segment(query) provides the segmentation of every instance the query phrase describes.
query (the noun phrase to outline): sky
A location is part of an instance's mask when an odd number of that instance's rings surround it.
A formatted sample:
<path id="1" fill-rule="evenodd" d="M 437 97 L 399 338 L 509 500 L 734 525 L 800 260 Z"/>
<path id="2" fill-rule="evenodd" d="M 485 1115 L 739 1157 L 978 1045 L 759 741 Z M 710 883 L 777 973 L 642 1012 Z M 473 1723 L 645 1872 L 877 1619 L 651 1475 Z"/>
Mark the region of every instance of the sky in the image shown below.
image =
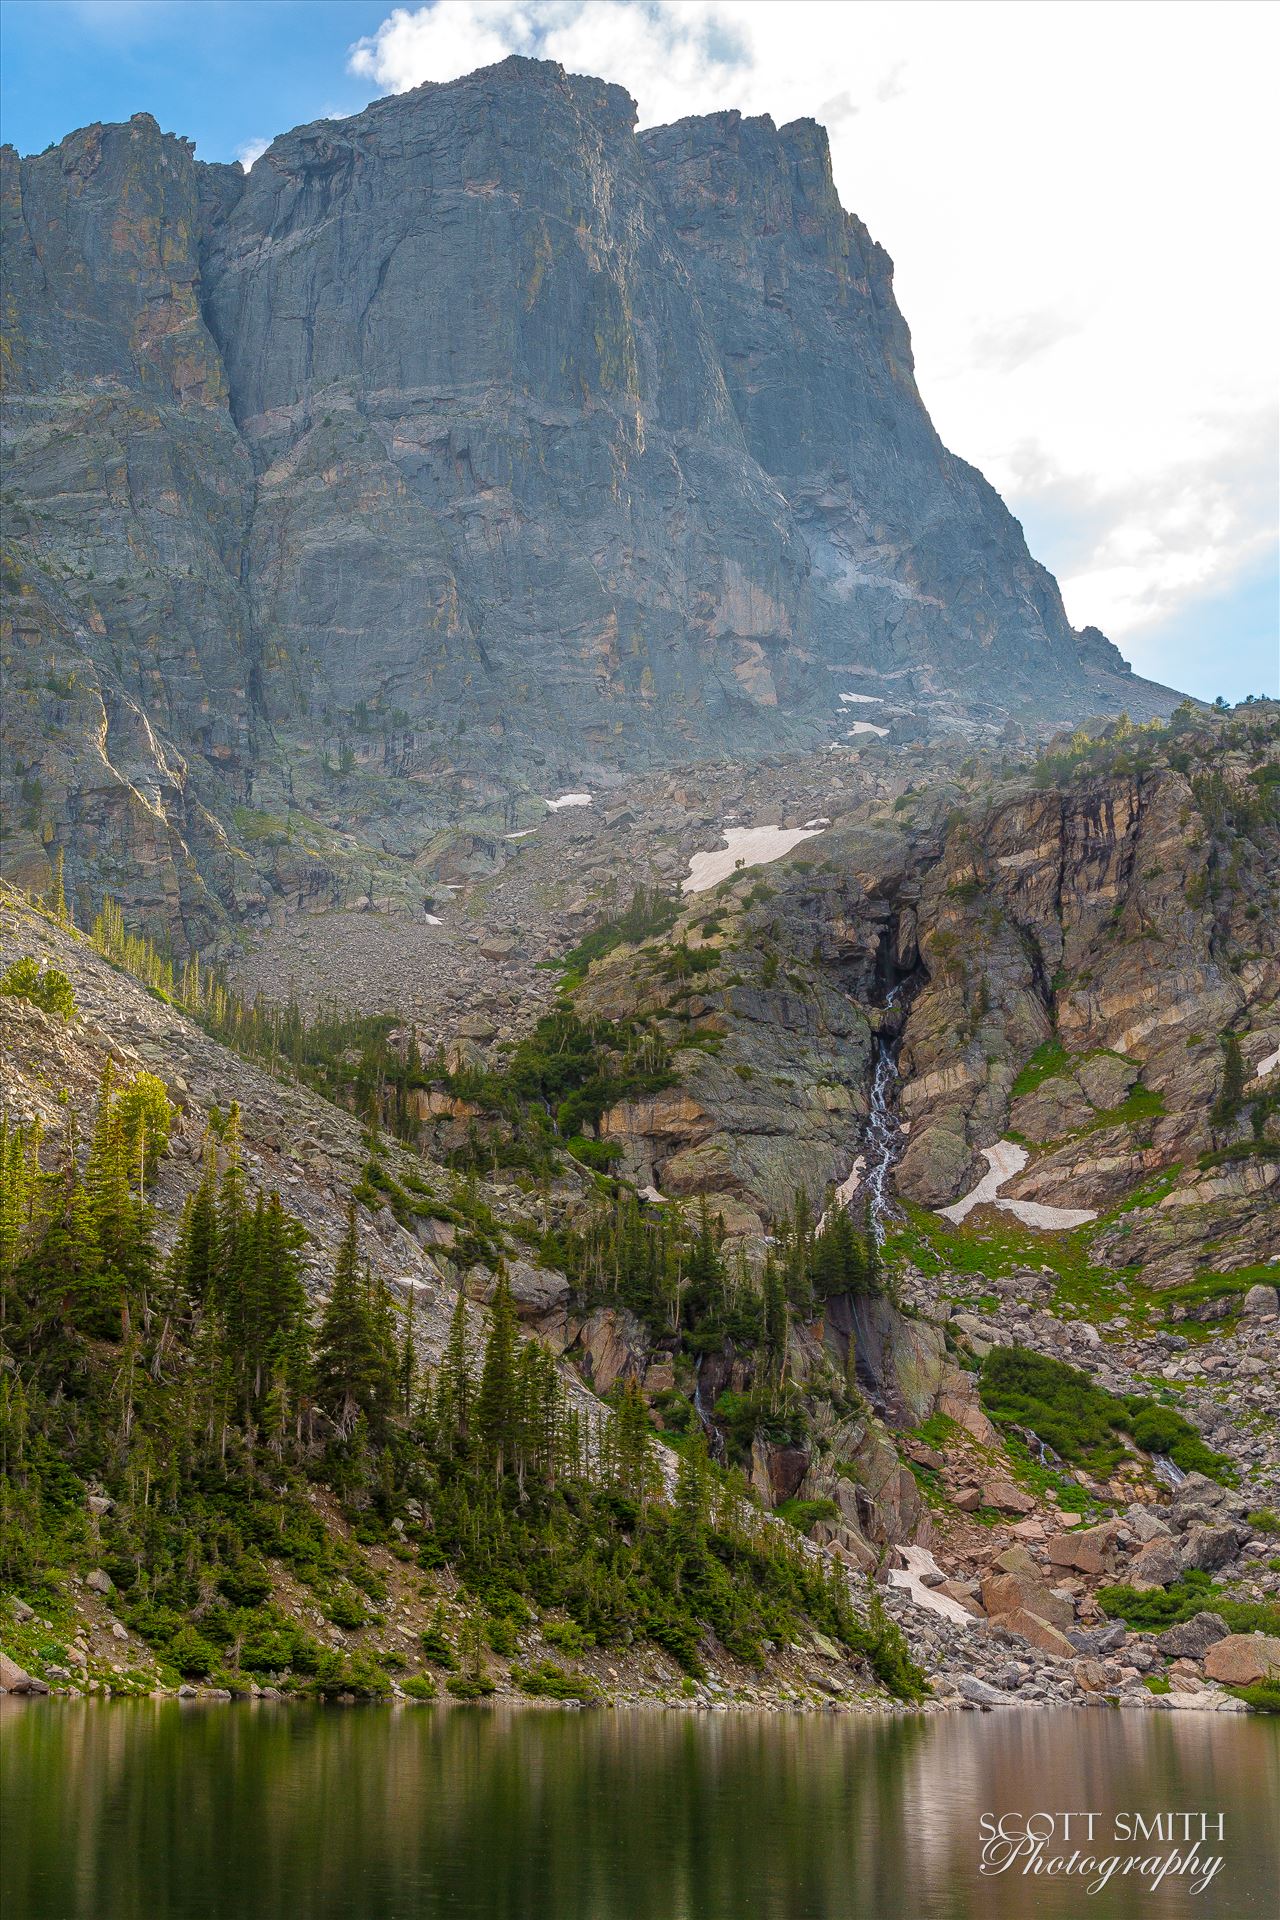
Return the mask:
<path id="1" fill-rule="evenodd" d="M 378 96 L 524 52 L 620 82 L 636 97 L 642 126 L 730 106 L 782 122 L 809 114 L 828 126 L 839 193 L 895 259 L 897 295 L 912 331 L 920 390 L 946 443 L 985 473 L 1023 523 L 1031 549 L 1058 576 L 1073 624 L 1101 626 L 1141 671 L 1207 698 L 1279 691 L 1280 250 L 1275 246 L 1277 147 L 1274 88 L 1280 9 L 1252 0 L 786 0 L 448 0 L 392 7 L 383 0 L 4 0 L 0 7 L 2 136 L 27 153 L 79 126 L 144 110 L 195 141 L 201 159 L 251 161 L 273 134 L 310 119 L 351 113 Z"/>

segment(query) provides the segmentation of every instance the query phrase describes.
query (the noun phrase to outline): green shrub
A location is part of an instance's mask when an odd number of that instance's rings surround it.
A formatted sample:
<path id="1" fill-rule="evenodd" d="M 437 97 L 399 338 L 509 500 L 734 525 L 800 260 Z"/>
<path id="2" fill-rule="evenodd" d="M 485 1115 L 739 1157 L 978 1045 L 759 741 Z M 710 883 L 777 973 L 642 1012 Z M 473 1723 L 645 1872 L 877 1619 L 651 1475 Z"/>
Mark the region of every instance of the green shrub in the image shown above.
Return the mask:
<path id="1" fill-rule="evenodd" d="M 255 1608 L 271 1596 L 272 1588 L 271 1575 L 264 1564 L 247 1558 L 243 1558 L 223 1568 L 218 1575 L 219 1590 L 236 1607 Z"/>
<path id="2" fill-rule="evenodd" d="M 1045 1081 L 1063 1072 L 1069 1064 L 1069 1056 L 1059 1040 L 1051 1039 L 1038 1047 L 1016 1078 L 1011 1089 L 1010 1098 L 1016 1099 L 1034 1091 Z"/>
<path id="3" fill-rule="evenodd" d="M 435 1681 L 429 1675 L 420 1674 L 410 1676 L 401 1683 L 403 1692 L 411 1698 L 419 1700 L 429 1700 L 437 1697 L 437 1687 Z"/>
<path id="4" fill-rule="evenodd" d="M 367 1614 L 354 1593 L 340 1591 L 331 1596 L 325 1609 L 325 1617 L 338 1627 L 350 1632 L 367 1625 Z"/>
<path id="5" fill-rule="evenodd" d="M 515 1625 L 509 1617 L 491 1615 L 485 1622 L 485 1638 L 492 1651 L 505 1658 L 512 1658 L 520 1649 Z"/>
<path id="6" fill-rule="evenodd" d="M 1126 1458 L 1126 1451 L 1115 1435 L 1127 1431 L 1140 1449 L 1168 1455 L 1185 1472 L 1197 1471 L 1223 1482 L 1234 1478 L 1229 1460 L 1208 1448 L 1196 1429 L 1175 1409 L 1136 1395 L 1122 1399 L 1103 1390 L 1085 1374 L 1057 1360 L 1020 1348 L 994 1347 L 983 1362 L 980 1389 L 981 1403 L 992 1421 L 1005 1428 L 1028 1427 L 1059 1456 L 1105 1478 Z"/>
<path id="7" fill-rule="evenodd" d="M 574 1621 L 544 1620 L 541 1624 L 542 1635 L 548 1644 L 567 1655 L 576 1656 L 595 1644 L 595 1635 L 585 1630 Z"/>
<path id="8" fill-rule="evenodd" d="M 1138 1589 L 1122 1584 L 1101 1588 L 1097 1601 L 1109 1618 L 1120 1619 L 1131 1631 L 1159 1631 L 1189 1619 L 1202 1610 L 1216 1611 L 1234 1633 L 1280 1634 L 1280 1604 L 1245 1602 L 1232 1599 L 1227 1588 L 1215 1582 L 1204 1571 L 1193 1568 L 1165 1589 Z"/>
<path id="9" fill-rule="evenodd" d="M 815 1524 L 821 1522 L 837 1522 L 840 1517 L 840 1509 L 834 1500 L 827 1498 L 804 1500 L 793 1498 L 782 1502 L 774 1509 L 777 1515 L 806 1535 Z"/>
<path id="10" fill-rule="evenodd" d="M 445 1617 L 442 1608 L 438 1607 L 432 1621 L 419 1637 L 424 1657 L 434 1665 L 446 1670 L 453 1670 L 457 1664 L 453 1645 L 445 1629 Z"/>
<path id="11" fill-rule="evenodd" d="M 491 1696 L 495 1690 L 495 1683 L 487 1674 L 454 1674 L 446 1682 L 449 1693 L 461 1701 L 473 1701 Z"/>
<path id="12" fill-rule="evenodd" d="M 1269 1679 L 1258 1684 L 1227 1689 L 1256 1712 L 1266 1714 L 1280 1714 L 1280 1680 Z"/>
<path id="13" fill-rule="evenodd" d="M 33 956 L 23 956 L 9 966 L 0 978 L 0 993 L 24 999 L 46 1012 L 68 1022 L 75 1017 L 77 1010 L 73 988 L 66 974 L 52 966 L 43 971 Z"/>
<path id="14" fill-rule="evenodd" d="M 512 1669 L 512 1676 L 520 1690 L 530 1696 L 565 1700 L 594 1701 L 600 1697 L 601 1690 L 598 1684 L 591 1676 L 571 1673 L 552 1662 L 543 1660 L 527 1668 L 517 1666 Z"/>
<path id="15" fill-rule="evenodd" d="M 164 1650 L 164 1657 L 186 1678 L 207 1676 L 218 1662 L 218 1650 L 192 1626 L 183 1623 L 173 1634 Z"/>

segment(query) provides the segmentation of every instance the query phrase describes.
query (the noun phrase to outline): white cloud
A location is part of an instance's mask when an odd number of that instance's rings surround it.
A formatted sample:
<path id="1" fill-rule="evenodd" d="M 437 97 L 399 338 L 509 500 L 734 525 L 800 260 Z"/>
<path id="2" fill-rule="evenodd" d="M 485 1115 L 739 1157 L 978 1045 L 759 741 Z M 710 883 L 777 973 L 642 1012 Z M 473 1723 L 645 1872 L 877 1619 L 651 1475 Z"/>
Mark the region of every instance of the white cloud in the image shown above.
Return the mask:
<path id="1" fill-rule="evenodd" d="M 1041 534 L 1038 553 L 1062 577 L 1072 620 L 1100 624 L 1121 641 L 1244 574 L 1276 536 L 1274 421 L 1280 370 L 1280 265 L 1269 241 L 1274 69 L 1280 14 L 1246 0 L 1153 7 L 1142 0 L 1087 7 L 1065 0 L 1016 7 L 992 0 L 584 0 L 445 0 L 431 7 L 399 8 L 351 53 L 351 68 L 390 91 L 459 75 L 518 51 L 620 82 L 637 98 L 642 126 L 732 106 L 782 122 L 808 113 L 828 124 L 840 196 L 896 258 L 898 296 L 912 329 L 921 389 L 945 440 L 980 468 Z"/>
<path id="2" fill-rule="evenodd" d="M 255 138 L 244 142 L 236 148 L 236 157 L 245 172 L 249 172 L 256 161 L 267 149 L 271 142 L 266 139 Z"/>

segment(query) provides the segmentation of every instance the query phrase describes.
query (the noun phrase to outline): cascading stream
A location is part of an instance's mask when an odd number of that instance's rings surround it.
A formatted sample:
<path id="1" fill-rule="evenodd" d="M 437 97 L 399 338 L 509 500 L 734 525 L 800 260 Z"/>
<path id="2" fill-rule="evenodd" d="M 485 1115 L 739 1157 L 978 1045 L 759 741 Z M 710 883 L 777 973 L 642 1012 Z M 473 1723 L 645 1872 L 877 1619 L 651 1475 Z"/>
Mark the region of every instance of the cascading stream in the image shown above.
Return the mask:
<path id="1" fill-rule="evenodd" d="M 888 1178 L 901 1148 L 901 1128 L 891 1107 L 898 1078 L 895 1041 L 881 1033 L 876 1040 L 876 1056 L 864 1149 L 867 1166 L 865 1185 L 868 1196 L 871 1229 L 877 1249 L 884 1245 L 891 1204 L 888 1195 Z M 901 994 L 904 983 L 900 983 L 886 996 L 885 1009 L 890 1009 Z"/>
<path id="2" fill-rule="evenodd" d="M 722 1461 L 724 1454 L 724 1441 L 719 1429 L 704 1403 L 702 1384 L 702 1371 L 705 1355 L 699 1355 L 695 1367 L 693 1404 L 704 1433 L 711 1458 Z"/>

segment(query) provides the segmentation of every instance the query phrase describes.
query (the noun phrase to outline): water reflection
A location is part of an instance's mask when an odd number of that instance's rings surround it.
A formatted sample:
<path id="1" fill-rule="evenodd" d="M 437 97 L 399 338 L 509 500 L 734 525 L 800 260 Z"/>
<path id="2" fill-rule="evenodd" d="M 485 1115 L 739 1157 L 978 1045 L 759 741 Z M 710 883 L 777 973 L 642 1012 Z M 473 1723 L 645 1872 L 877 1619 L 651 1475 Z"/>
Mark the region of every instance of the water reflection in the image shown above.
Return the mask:
<path id="1" fill-rule="evenodd" d="M 883 1720 L 591 1713 L 183 1708 L 174 1703 L 0 1703 L 4 1920 L 420 1920 L 756 1920 L 997 1920 L 1206 1916 L 1273 1920 L 1277 1903 L 1280 1725 L 1262 1720 L 1091 1713 Z M 1226 1812 L 1225 1869 L 1199 1899 L 1171 1880 L 1156 1894 L 1131 1879 L 1088 1899 L 1081 1883 L 978 1878 L 981 1813 L 1085 1809 L 1100 1812 L 1106 1832 L 1116 1810 Z"/>

